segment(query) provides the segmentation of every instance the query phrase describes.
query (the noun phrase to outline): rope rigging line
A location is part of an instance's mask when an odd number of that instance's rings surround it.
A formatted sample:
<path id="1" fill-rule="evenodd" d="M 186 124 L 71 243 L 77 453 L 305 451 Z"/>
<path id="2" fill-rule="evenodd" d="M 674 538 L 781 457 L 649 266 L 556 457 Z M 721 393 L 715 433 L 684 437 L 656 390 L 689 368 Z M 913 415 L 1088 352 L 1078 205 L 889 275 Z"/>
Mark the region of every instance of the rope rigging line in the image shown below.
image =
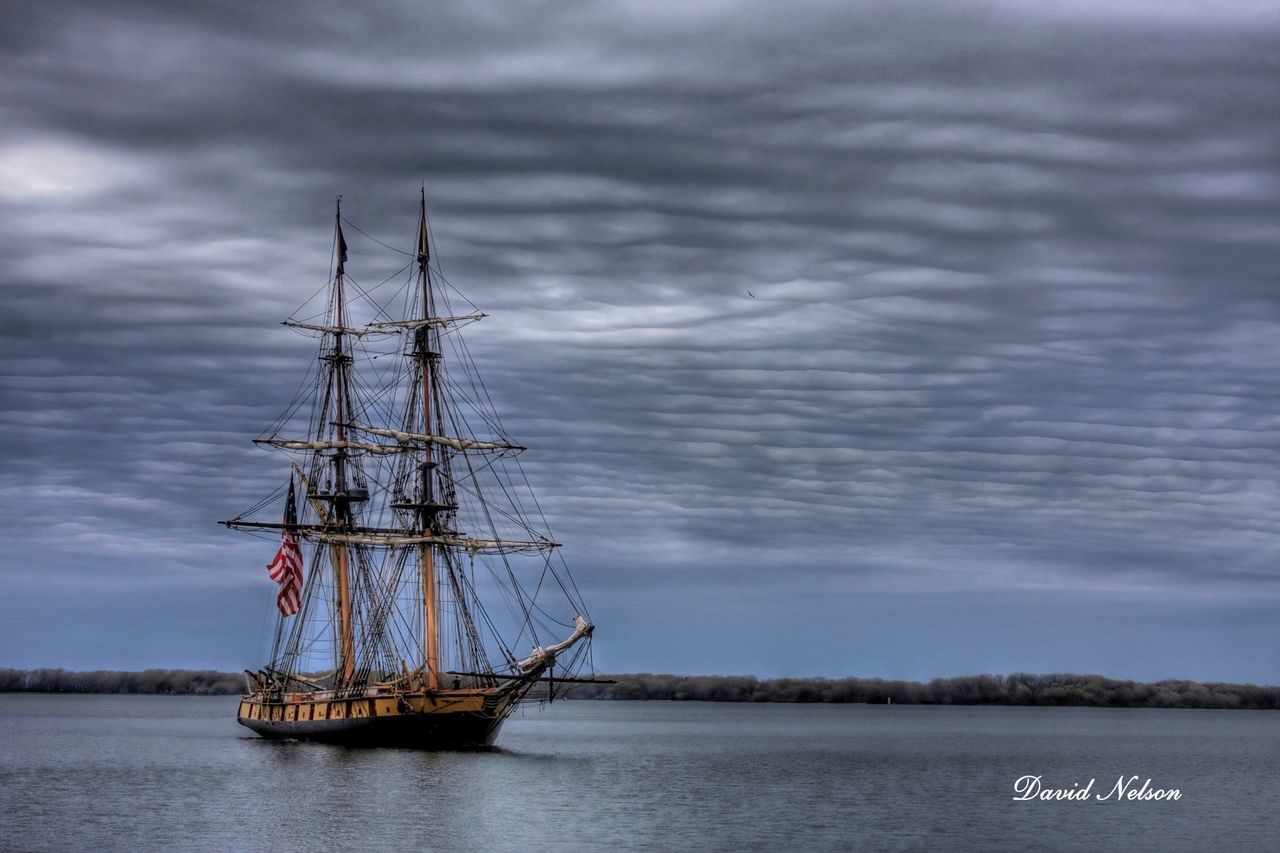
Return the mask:
<path id="1" fill-rule="evenodd" d="M 345 217 L 342 217 L 342 222 L 349 226 L 365 237 L 383 247 L 395 252 L 416 258 L 416 253 L 409 252 L 399 249 L 384 242 L 374 237 L 366 232 L 357 225 Z"/>

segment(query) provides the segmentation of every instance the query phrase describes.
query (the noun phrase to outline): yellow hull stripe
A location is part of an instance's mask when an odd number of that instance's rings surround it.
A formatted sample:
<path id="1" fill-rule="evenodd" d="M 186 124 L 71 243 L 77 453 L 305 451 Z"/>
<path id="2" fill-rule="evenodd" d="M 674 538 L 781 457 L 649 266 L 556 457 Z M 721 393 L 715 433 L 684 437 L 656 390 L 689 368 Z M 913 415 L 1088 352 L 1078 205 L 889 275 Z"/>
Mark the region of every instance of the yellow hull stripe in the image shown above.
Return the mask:
<path id="1" fill-rule="evenodd" d="M 484 709 L 485 694 L 450 694 L 410 695 L 400 697 L 380 697 L 319 701 L 288 701 L 267 703 L 242 698 L 237 715 L 243 719 L 285 722 L 299 722 L 399 716 L 413 714 L 481 713 Z M 494 710 L 500 715 L 505 708 L 505 703 Z"/>

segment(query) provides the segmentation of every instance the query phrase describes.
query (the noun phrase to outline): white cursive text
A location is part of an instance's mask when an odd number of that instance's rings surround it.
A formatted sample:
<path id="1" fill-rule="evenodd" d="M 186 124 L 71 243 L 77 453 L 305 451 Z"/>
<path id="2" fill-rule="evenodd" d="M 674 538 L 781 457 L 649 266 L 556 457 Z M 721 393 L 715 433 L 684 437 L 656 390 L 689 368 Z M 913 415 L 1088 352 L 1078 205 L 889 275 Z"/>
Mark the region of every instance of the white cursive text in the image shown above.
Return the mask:
<path id="1" fill-rule="evenodd" d="M 1045 787 L 1040 775 L 1024 775 L 1014 782 L 1015 801 L 1039 800 L 1044 801 L 1056 800 L 1085 801 L 1090 800 L 1096 780 L 1092 778 L 1083 786 L 1078 782 L 1072 784 L 1071 788 L 1059 788 Z M 1138 785 L 1139 775 L 1126 776 L 1122 775 L 1107 793 L 1094 793 L 1092 799 L 1098 801 L 1113 800 L 1157 801 L 1182 799 L 1180 789 L 1165 789 L 1153 787 L 1150 777 Z"/>

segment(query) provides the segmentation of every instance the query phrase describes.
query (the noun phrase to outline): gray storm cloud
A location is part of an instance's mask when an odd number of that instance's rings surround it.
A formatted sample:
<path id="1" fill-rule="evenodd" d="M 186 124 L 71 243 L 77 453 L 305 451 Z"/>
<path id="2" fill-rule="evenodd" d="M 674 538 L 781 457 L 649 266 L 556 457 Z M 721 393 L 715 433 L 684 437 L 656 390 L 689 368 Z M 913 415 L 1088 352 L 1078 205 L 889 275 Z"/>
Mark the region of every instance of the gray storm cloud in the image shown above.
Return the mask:
<path id="1" fill-rule="evenodd" d="M 397 247 L 410 245 L 417 186 L 425 181 L 444 274 L 491 317 L 466 334 L 511 432 L 531 448 L 526 467 L 600 622 L 618 625 L 607 665 L 631 668 L 844 674 L 858 660 L 886 675 L 931 675 L 998 667 L 1108 670 L 1119 677 L 1178 674 L 1274 680 L 1280 673 L 1274 633 L 1258 615 L 1277 606 L 1277 392 L 1280 86 L 1280 16 L 1263 4 L 1077 4 L 1046 13 L 1008 4 L 732 5 L 467 4 L 422 15 L 416 4 L 317 8 L 31 4 L 0 40 L 0 199 L 3 512 L 10 522 L 3 664 L 65 664 L 78 632 L 109 632 L 110 618 L 75 596 L 122 596 L 157 633 L 197 595 L 218 595 L 228 608 L 260 603 L 262 549 L 211 526 L 275 486 L 271 459 L 247 444 L 279 412 L 310 362 L 310 343 L 275 325 L 322 286 L 328 273 L 333 196 L 362 231 Z M 1196 626 L 1176 641 L 1207 650 L 1184 671 L 1157 654 L 1129 656 L 1104 638 L 1136 629 L 1100 614 L 1127 607 L 1169 643 L 1182 616 Z M 254 621 L 215 615 L 180 653 L 195 662 L 235 666 Z M 349 233 L 353 280 L 371 289 L 403 261 L 360 233 Z M 1062 629 L 1052 655 L 1022 658 L 1004 642 L 1032 622 Z M 966 648 L 946 640 L 977 611 L 994 627 L 988 647 Z M 1070 625 L 1086 625 L 1104 639 L 1072 658 Z M 103 659 L 80 655 L 86 666 L 134 660 L 124 639 Z M 1270 650 L 1240 659 L 1227 650 L 1260 643 Z"/>

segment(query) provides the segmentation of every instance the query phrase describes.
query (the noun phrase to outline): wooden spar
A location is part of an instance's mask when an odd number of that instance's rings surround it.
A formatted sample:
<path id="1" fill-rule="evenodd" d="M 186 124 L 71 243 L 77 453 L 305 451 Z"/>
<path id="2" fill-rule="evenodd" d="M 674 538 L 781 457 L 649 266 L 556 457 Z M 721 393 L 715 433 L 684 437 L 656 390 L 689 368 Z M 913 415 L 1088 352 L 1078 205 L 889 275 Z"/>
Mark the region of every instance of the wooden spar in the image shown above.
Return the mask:
<path id="1" fill-rule="evenodd" d="M 339 442 L 345 442 L 346 400 L 348 390 L 345 379 L 346 373 L 343 363 L 343 330 L 345 326 L 344 287 L 345 242 L 341 233 L 340 197 L 337 212 L 338 257 L 335 287 L 336 325 L 333 369 L 336 387 L 336 437 Z M 343 682 L 349 683 L 353 678 L 355 666 L 351 600 L 348 575 L 347 547 L 339 544 L 330 547 L 338 600 L 340 645 L 338 667 Z M 335 458 L 335 472 L 339 492 L 346 493 L 344 455 L 341 450 Z M 344 526 L 351 528 L 351 511 L 349 503 L 335 503 L 335 510 Z"/>
<path id="2" fill-rule="evenodd" d="M 435 691 L 439 688 L 438 613 L 434 565 L 434 547 L 430 543 L 420 547 L 420 579 L 422 592 L 426 689 Z M 432 374 L 429 325 L 422 333 L 422 344 L 420 348 L 421 370 L 422 423 L 424 434 L 431 434 L 431 378 Z M 425 187 L 421 199 L 418 259 L 421 281 L 424 319 L 430 319 L 432 313 L 430 276 L 428 270 L 428 250 L 425 207 Z M 424 445 L 424 460 L 422 470 L 422 500 L 424 504 L 434 503 L 433 484 L 433 454 L 431 442 Z M 420 515 L 427 533 L 435 530 L 435 512 L 424 508 Z"/>
<path id="3" fill-rule="evenodd" d="M 350 532 L 333 531 L 328 523 L 318 525 L 263 522 L 234 519 L 218 522 L 233 529 L 247 529 L 294 530 L 308 540 L 322 544 L 358 544 L 388 547 L 402 547 L 414 545 L 434 545 L 459 548 L 470 551 L 491 551 L 506 552 L 538 550 L 560 547 L 559 543 L 543 540 L 489 540 L 457 535 L 429 535 L 417 536 L 395 535 L 401 532 L 397 528 L 369 527 L 352 528 Z M 406 506 L 426 507 L 435 512 L 444 505 L 406 504 Z M 313 493 L 310 498 L 318 498 Z"/>
<path id="4" fill-rule="evenodd" d="M 423 596 L 426 674 L 425 689 L 434 690 L 439 688 L 438 630 L 436 614 L 435 585 L 433 551 L 432 545 L 421 546 L 420 567 Z"/>
<path id="5" fill-rule="evenodd" d="M 331 560 L 333 564 L 338 595 L 339 613 L 340 651 L 338 668 L 344 682 L 350 682 L 354 673 L 354 648 L 351 621 L 351 603 L 348 579 L 347 549 L 343 546 L 331 546 L 330 550 Z"/>
<path id="6" fill-rule="evenodd" d="M 557 683 L 602 684 L 616 684 L 617 680 L 607 679 L 568 677 L 546 677 L 530 678 L 526 675 L 508 675 L 492 673 L 470 672 L 460 672 L 448 671 L 448 675 L 490 678 L 508 681 L 553 682 Z"/>

